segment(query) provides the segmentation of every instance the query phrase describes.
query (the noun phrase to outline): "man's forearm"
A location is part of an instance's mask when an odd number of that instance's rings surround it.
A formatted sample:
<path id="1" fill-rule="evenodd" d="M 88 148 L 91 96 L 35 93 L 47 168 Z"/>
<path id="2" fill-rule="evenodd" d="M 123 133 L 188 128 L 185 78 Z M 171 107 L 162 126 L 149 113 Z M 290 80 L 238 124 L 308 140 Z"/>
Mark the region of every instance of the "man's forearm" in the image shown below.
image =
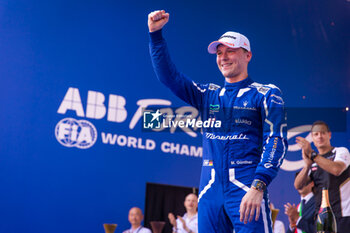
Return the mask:
<path id="1" fill-rule="evenodd" d="M 297 176 L 294 182 L 294 185 L 296 189 L 301 189 L 307 182 L 310 179 L 308 174 L 309 172 L 309 168 L 310 170 L 309 166 L 307 166 L 305 165 L 304 167 Z"/>
<path id="2" fill-rule="evenodd" d="M 320 167 L 324 170 L 331 174 L 335 176 L 339 176 L 346 168 L 345 164 L 341 162 L 337 161 L 335 162 L 318 155 L 314 160 L 318 165 Z"/>

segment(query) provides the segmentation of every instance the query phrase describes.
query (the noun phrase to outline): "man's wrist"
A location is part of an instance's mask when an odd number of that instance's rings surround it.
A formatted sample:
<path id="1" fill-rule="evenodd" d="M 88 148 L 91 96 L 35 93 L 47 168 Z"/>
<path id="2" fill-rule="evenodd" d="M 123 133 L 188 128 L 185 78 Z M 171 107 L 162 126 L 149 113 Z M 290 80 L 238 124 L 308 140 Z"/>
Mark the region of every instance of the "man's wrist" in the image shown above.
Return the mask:
<path id="1" fill-rule="evenodd" d="M 317 151 L 316 153 L 313 149 L 310 155 L 310 159 L 312 162 L 316 162 L 314 161 L 317 156 L 318 156 Z"/>
<path id="2" fill-rule="evenodd" d="M 186 226 L 185 225 L 184 230 L 189 233 L 192 232 L 191 229 L 190 229 Z"/>
<path id="3" fill-rule="evenodd" d="M 304 160 L 305 166 L 307 170 L 308 173 L 309 171 L 310 170 L 313 163 L 311 160 L 312 159 L 307 159 L 309 160 Z"/>
<path id="4" fill-rule="evenodd" d="M 158 42 L 163 40 L 162 29 L 158 30 L 152 32 L 149 32 L 149 37 L 152 42 Z"/>
<path id="5" fill-rule="evenodd" d="M 266 189 L 266 184 L 262 181 L 258 179 L 254 179 L 252 183 L 251 188 L 252 188 L 259 191 L 264 192 Z"/>

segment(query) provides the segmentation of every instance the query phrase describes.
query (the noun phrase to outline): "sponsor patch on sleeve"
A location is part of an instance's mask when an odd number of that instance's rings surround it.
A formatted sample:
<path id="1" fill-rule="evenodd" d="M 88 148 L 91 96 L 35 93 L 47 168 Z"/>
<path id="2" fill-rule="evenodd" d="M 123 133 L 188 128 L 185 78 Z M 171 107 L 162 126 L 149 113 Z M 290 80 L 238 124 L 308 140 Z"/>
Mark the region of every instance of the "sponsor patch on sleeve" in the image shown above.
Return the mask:
<path id="1" fill-rule="evenodd" d="M 282 105 L 284 104 L 283 98 L 274 94 L 272 94 L 271 97 L 272 98 L 271 102 Z"/>

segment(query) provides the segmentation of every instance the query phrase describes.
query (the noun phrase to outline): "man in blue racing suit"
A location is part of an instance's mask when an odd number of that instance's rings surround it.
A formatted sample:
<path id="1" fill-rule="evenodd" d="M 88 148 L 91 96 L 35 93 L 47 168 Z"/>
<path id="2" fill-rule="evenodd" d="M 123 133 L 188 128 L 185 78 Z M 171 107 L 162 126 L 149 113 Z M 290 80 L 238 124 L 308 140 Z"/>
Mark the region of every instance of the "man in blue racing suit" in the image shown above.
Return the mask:
<path id="1" fill-rule="evenodd" d="M 226 232 L 231 233 L 234 228 L 235 233 L 250 232 L 272 232 L 268 196 L 266 188 L 276 175 L 287 150 L 287 142 L 286 137 L 287 127 L 283 101 L 280 90 L 273 84 L 264 85 L 254 82 L 248 75 L 247 67 L 252 55 L 248 39 L 239 33 L 227 32 L 218 40 L 210 44 L 208 48 L 209 53 L 214 53 L 217 57 L 217 64 L 225 79 L 224 88 L 214 84 L 201 85 L 194 82 L 176 69 L 170 58 L 165 40 L 162 35 L 162 29 L 169 19 L 169 14 L 162 10 L 151 12 L 148 17 L 148 24 L 150 35 L 150 52 L 155 72 L 159 80 L 167 86 L 177 96 L 200 111 L 202 120 L 220 120 L 222 124 L 220 129 L 210 128 L 203 129 L 203 163 L 200 186 L 198 213 L 198 221 L 199 233 L 214 233 Z"/>

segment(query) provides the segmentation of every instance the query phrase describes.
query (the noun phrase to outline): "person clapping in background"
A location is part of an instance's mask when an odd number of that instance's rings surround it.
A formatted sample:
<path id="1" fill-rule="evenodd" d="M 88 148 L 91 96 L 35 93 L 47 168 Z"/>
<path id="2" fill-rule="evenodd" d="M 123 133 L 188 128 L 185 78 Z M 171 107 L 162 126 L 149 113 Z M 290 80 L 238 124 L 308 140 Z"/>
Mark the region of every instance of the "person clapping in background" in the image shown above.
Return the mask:
<path id="1" fill-rule="evenodd" d="M 191 194 L 187 195 L 185 199 L 184 204 L 186 211 L 186 212 L 183 217 L 179 216 L 178 215 L 176 220 L 175 217 L 173 213 L 169 213 L 168 217 L 170 222 L 173 226 L 173 233 L 198 233 L 198 216 L 197 212 L 198 200 L 197 196 L 195 194 L 191 193 Z"/>
<path id="2" fill-rule="evenodd" d="M 315 223 L 315 215 L 316 211 L 314 194 L 313 192 L 314 182 L 310 180 L 304 186 L 296 190 L 300 193 L 301 201 L 298 206 L 292 205 L 289 203 L 285 204 L 285 214 L 288 216 L 289 224 L 290 222 L 287 233 L 311 233 L 316 232 Z M 296 176 L 299 174 L 297 172 Z"/>

